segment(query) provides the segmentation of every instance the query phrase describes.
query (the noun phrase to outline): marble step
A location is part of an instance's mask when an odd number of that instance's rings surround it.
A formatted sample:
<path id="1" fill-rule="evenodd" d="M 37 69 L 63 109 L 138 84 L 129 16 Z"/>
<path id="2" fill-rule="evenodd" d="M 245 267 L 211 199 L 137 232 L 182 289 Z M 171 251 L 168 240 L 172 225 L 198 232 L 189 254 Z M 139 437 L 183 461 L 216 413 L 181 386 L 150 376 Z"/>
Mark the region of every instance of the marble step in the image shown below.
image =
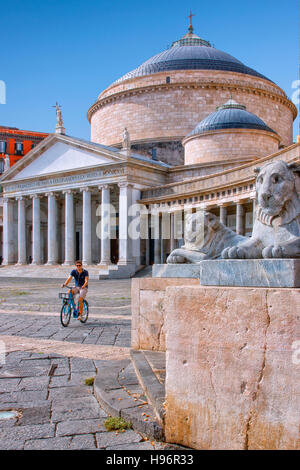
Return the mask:
<path id="1" fill-rule="evenodd" d="M 164 375 L 165 361 L 164 353 L 150 351 L 132 350 L 130 352 L 131 358 L 136 374 L 148 400 L 151 404 L 154 410 L 157 419 L 162 427 L 164 423 L 164 413 L 165 391 Z M 157 367 L 157 362 L 160 365 Z"/>
<path id="2" fill-rule="evenodd" d="M 146 435 L 147 437 L 158 440 L 164 440 L 163 427 L 156 417 L 156 412 L 147 398 L 136 374 L 132 361 L 129 357 L 128 359 L 116 361 L 95 361 L 98 370 L 94 384 L 94 392 L 97 399 L 106 412 L 113 416 L 121 417 L 127 421 L 132 423 L 133 429 Z"/>

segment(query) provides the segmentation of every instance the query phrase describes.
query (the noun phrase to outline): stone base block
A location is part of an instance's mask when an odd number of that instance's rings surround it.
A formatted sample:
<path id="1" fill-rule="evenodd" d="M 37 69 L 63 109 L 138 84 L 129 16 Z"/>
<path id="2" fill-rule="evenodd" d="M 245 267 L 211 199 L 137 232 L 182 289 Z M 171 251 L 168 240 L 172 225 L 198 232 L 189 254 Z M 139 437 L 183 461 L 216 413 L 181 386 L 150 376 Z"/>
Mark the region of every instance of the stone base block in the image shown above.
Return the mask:
<path id="1" fill-rule="evenodd" d="M 131 290 L 132 316 L 132 348 L 159 351 L 165 351 L 165 312 L 166 292 L 166 288 L 170 286 L 184 286 L 199 285 L 199 279 L 185 279 L 133 278 Z"/>
<path id="2" fill-rule="evenodd" d="M 166 294 L 168 301 L 165 305 L 166 315 L 166 407 L 165 432 L 167 441 L 198 449 L 300 449 L 300 383 L 298 379 L 300 364 L 300 289 L 285 289 L 209 287 L 177 287 L 167 287 Z"/>
<path id="3" fill-rule="evenodd" d="M 205 260 L 200 263 L 200 284 L 205 286 L 225 286 L 248 287 L 272 287 L 287 288 L 300 287 L 300 259 L 261 259 L 227 260 Z"/>
<path id="4" fill-rule="evenodd" d="M 155 278 L 196 278 L 200 278 L 200 264 L 154 264 L 152 268 L 152 277 Z"/>

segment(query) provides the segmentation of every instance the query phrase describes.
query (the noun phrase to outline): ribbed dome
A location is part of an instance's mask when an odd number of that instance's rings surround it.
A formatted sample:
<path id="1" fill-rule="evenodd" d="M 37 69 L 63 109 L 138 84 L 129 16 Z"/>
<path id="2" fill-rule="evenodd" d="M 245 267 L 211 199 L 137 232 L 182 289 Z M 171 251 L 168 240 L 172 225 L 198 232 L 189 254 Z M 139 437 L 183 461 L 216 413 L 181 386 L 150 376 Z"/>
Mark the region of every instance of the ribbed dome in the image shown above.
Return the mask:
<path id="1" fill-rule="evenodd" d="M 277 134 L 269 127 L 256 115 L 246 110 L 246 106 L 239 104 L 233 100 L 231 98 L 227 103 L 217 108 L 216 112 L 212 113 L 199 123 L 196 127 L 187 137 L 215 130 L 224 129 L 254 129 L 267 131 Z"/>
<path id="2" fill-rule="evenodd" d="M 154 56 L 132 71 L 126 74 L 114 83 L 118 83 L 135 77 L 148 75 L 159 72 L 177 70 L 221 70 L 241 73 L 259 77 L 270 81 L 269 79 L 250 68 L 246 66 L 241 62 L 232 56 L 211 46 L 209 42 L 202 39 L 198 36 L 190 32 L 181 39 L 174 42 L 170 48 Z"/>

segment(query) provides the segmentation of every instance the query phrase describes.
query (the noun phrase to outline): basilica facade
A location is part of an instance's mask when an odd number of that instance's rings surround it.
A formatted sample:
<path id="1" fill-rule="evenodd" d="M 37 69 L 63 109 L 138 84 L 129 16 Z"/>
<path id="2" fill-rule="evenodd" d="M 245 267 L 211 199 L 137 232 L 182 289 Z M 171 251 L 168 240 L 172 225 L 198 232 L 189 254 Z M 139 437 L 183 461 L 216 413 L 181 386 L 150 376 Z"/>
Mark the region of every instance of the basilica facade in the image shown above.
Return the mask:
<path id="1" fill-rule="evenodd" d="M 297 114 L 296 107 L 273 81 L 226 53 L 216 49 L 207 41 L 196 35 L 190 25 L 188 33 L 181 39 L 174 42 L 170 48 L 156 55 L 131 72 L 127 73 L 102 92 L 88 111 L 88 118 L 91 124 L 91 142 L 65 135 L 63 127 L 40 143 L 2 176 L 3 198 L 3 265 L 54 266 L 70 266 L 78 257 L 99 276 L 130 277 L 143 267 L 155 263 L 164 263 L 169 253 L 182 243 L 185 214 L 200 208 L 215 213 L 223 223 L 241 234 L 251 235 L 255 207 L 254 167 L 270 160 L 299 161 L 299 143 L 293 143 L 293 122 Z M 135 221 L 138 236 L 132 237 L 129 228 Z"/>

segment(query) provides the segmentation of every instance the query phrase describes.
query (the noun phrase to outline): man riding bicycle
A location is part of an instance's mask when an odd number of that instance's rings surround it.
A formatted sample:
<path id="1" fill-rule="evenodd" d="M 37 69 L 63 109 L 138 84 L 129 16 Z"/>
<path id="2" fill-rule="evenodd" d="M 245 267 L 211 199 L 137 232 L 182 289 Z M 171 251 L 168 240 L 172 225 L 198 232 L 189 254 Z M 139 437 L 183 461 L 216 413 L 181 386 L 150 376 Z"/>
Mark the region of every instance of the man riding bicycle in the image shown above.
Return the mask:
<path id="1" fill-rule="evenodd" d="M 88 292 L 88 283 L 89 275 L 87 270 L 83 269 L 82 262 L 78 260 L 74 263 L 76 268 L 71 271 L 70 275 L 64 284 L 62 284 L 62 288 L 68 285 L 74 276 L 75 286 L 72 290 L 72 294 L 79 294 L 79 320 L 82 315 L 83 309 L 83 302 Z"/>

